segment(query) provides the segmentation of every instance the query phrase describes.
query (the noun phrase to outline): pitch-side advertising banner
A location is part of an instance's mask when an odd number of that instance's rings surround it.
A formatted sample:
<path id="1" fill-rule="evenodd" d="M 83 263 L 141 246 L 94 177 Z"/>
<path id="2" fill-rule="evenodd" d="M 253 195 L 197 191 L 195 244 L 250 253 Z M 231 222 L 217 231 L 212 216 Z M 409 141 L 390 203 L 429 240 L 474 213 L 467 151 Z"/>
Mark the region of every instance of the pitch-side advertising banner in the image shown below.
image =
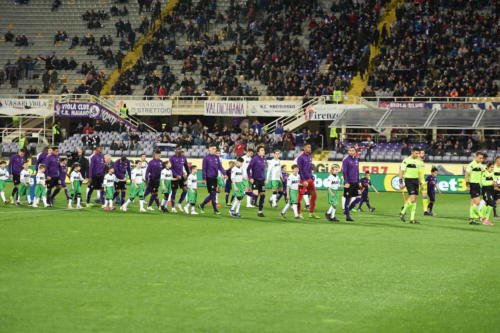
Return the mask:
<path id="1" fill-rule="evenodd" d="M 52 106 L 49 99 L 26 99 L 4 98 L 0 98 L 0 114 L 11 116 L 24 115 L 35 115 L 44 116 L 48 115 L 52 113 Z"/>
<path id="2" fill-rule="evenodd" d="M 172 100 L 117 100 L 116 103 L 116 108 L 121 108 L 125 103 L 129 110 L 129 115 L 146 116 L 170 116 L 172 113 Z"/>
<path id="3" fill-rule="evenodd" d="M 204 101 L 204 116 L 240 117 L 245 117 L 247 112 L 247 102 L 243 101 Z"/>
<path id="4" fill-rule="evenodd" d="M 301 101 L 250 101 L 247 108 L 248 110 L 248 116 L 267 117 L 278 117 L 285 116 L 298 109 L 301 105 Z"/>
<path id="5" fill-rule="evenodd" d="M 65 102 L 63 103 L 55 102 L 54 107 L 57 117 L 87 118 L 106 121 L 112 124 L 119 122 L 128 127 L 134 130 L 137 130 L 137 126 L 136 126 L 127 120 L 120 117 L 115 113 L 109 110 L 103 106 L 98 104 L 91 103 L 85 102 Z"/>
<path id="6" fill-rule="evenodd" d="M 367 107 L 363 105 L 345 104 L 315 104 L 317 105 L 310 106 L 306 108 L 305 117 L 305 121 L 332 121 L 336 120 L 343 111 L 351 109 L 362 109 Z"/>

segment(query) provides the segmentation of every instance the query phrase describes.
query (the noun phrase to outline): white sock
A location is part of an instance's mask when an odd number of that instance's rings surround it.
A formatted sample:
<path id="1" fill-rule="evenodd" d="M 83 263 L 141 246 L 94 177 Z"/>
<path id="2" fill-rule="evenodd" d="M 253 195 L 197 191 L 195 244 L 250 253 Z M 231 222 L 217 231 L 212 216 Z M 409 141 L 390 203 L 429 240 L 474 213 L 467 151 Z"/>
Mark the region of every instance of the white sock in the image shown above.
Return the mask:
<path id="1" fill-rule="evenodd" d="M 69 199 L 68 201 L 68 205 L 71 206 L 72 202 L 72 199 Z"/>
<path id="2" fill-rule="evenodd" d="M 100 189 L 96 191 L 96 196 L 97 200 L 100 200 L 101 194 Z"/>
<path id="3" fill-rule="evenodd" d="M 345 209 L 345 205 L 346 199 L 343 195 L 342 200 L 342 209 L 344 210 Z"/>
<path id="4" fill-rule="evenodd" d="M 292 206 L 294 213 L 295 217 L 298 217 L 299 216 L 298 211 L 298 206 L 297 204 L 293 204 Z"/>
<path id="5" fill-rule="evenodd" d="M 239 213 L 239 212 L 241 205 L 241 200 L 235 199 L 237 202 L 237 204 L 235 212 L 238 213 Z"/>
<path id="6" fill-rule="evenodd" d="M 336 208 L 332 206 L 331 209 L 332 210 L 330 214 L 329 214 L 331 218 L 334 218 L 335 217 L 336 209 Z"/>
<path id="7" fill-rule="evenodd" d="M 35 197 L 33 205 L 37 206 L 36 205 L 38 204 L 39 200 L 39 199 Z"/>
<path id="8" fill-rule="evenodd" d="M 131 201 L 132 200 L 128 199 L 127 200 L 123 205 L 123 207 L 127 208 Z"/>
<path id="9" fill-rule="evenodd" d="M 32 201 L 30 195 L 27 195 L 27 201 L 29 205 L 30 203 L 30 206 Z"/>
<path id="10" fill-rule="evenodd" d="M 303 197 L 304 201 L 307 206 L 310 204 L 309 197 L 309 195 L 304 195 Z"/>
<path id="11" fill-rule="evenodd" d="M 196 210 L 195 209 L 195 205 L 191 205 L 191 212 L 195 212 Z"/>
<path id="12" fill-rule="evenodd" d="M 164 207 L 166 202 L 166 200 L 164 199 L 162 199 L 161 204 L 162 207 Z"/>
<path id="13" fill-rule="evenodd" d="M 219 200 L 219 195 L 220 194 L 216 193 L 215 200 L 215 201 L 217 205 Z"/>
<path id="14" fill-rule="evenodd" d="M 144 208 L 144 200 L 140 200 L 140 209 L 143 210 Z"/>
<path id="15" fill-rule="evenodd" d="M 86 196 L 88 196 L 88 192 L 89 194 L 90 189 L 88 186 L 86 189 Z"/>
<path id="16" fill-rule="evenodd" d="M 42 200 L 45 206 L 47 206 L 47 201 L 45 195 L 44 197 L 43 195 Z"/>
<path id="17" fill-rule="evenodd" d="M 3 190 L 1 193 L 0 191 L 0 195 L 4 203 L 6 200 L 5 193 Z"/>
<path id="18" fill-rule="evenodd" d="M 81 198 L 79 196 L 77 199 L 77 206 L 80 206 L 81 202 Z"/>
<path id="19" fill-rule="evenodd" d="M 281 212 L 283 214 L 287 213 L 286 212 L 290 207 L 290 203 L 287 203 Z"/>
<path id="20" fill-rule="evenodd" d="M 166 201 L 171 201 L 172 193 L 171 191 L 168 196 L 168 200 Z"/>
<path id="21" fill-rule="evenodd" d="M 112 200 L 108 200 L 109 207 L 113 207 L 113 200 L 111 199 Z"/>
<path id="22" fill-rule="evenodd" d="M 276 206 L 277 202 L 276 203 L 277 199 L 277 195 L 276 194 L 272 194 L 271 199 L 271 203 L 272 201 L 273 206 Z"/>
<path id="23" fill-rule="evenodd" d="M 250 206 L 252 203 L 252 198 L 249 196 L 246 197 L 247 205 L 248 206 Z"/>
<path id="24" fill-rule="evenodd" d="M 327 212 L 328 215 L 330 215 L 333 209 L 333 206 L 330 206 Z"/>

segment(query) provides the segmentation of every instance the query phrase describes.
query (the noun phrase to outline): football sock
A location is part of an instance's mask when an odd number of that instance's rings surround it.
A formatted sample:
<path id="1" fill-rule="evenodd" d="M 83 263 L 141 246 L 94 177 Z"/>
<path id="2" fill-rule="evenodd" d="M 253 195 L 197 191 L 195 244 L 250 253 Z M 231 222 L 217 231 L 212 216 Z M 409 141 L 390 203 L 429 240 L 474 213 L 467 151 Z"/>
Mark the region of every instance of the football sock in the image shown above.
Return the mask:
<path id="1" fill-rule="evenodd" d="M 4 203 L 6 200 L 5 193 L 3 190 L 1 193 L 0 191 L 0 196 L 2 199 Z"/>
<path id="2" fill-rule="evenodd" d="M 430 201 L 432 202 L 429 202 L 428 207 L 428 211 L 431 212 L 432 212 L 433 208 L 434 202 Z"/>
<path id="3" fill-rule="evenodd" d="M 428 209 L 429 203 L 429 199 L 427 198 L 422 198 L 423 207 L 423 211 L 426 212 Z"/>
<path id="4" fill-rule="evenodd" d="M 298 211 L 298 206 L 297 204 L 293 204 L 292 206 L 293 212 L 294 210 L 294 215 L 295 217 L 299 216 Z"/>
<path id="5" fill-rule="evenodd" d="M 258 209 L 259 209 L 259 212 L 262 212 L 264 206 L 265 200 L 265 194 L 261 194 L 260 197 Z"/>
<path id="6" fill-rule="evenodd" d="M 369 200 L 367 200 L 365 201 L 368 208 L 369 209 L 371 209 L 371 206 Z"/>
<path id="7" fill-rule="evenodd" d="M 331 214 L 333 210 L 333 206 L 330 206 L 327 212 L 328 216 L 329 215 Z"/>
<path id="8" fill-rule="evenodd" d="M 44 197 L 43 195 L 42 200 L 45 206 L 49 205 L 47 204 L 47 200 L 45 196 Z"/>
<path id="9" fill-rule="evenodd" d="M 252 203 L 252 196 L 248 193 L 250 193 L 254 194 L 251 192 L 246 192 L 244 193 L 248 195 L 246 200 L 247 202 L 247 206 L 250 206 Z"/>
<path id="10" fill-rule="evenodd" d="M 415 220 L 415 215 L 417 206 L 416 202 L 409 204 L 411 205 L 410 220 L 413 221 Z"/>
<path id="11" fill-rule="evenodd" d="M 410 206 L 410 202 L 408 201 L 406 201 L 403 208 L 401 212 L 401 214 L 405 214 L 407 210 Z"/>
<path id="12" fill-rule="evenodd" d="M 229 202 L 229 193 L 226 193 L 225 196 L 225 200 L 226 206 Z"/>
<path id="13" fill-rule="evenodd" d="M 304 195 L 303 198 L 304 201 L 307 206 L 311 205 L 310 204 L 310 200 L 309 195 Z"/>
<path id="14" fill-rule="evenodd" d="M 290 204 L 288 202 L 282 210 L 281 213 L 284 214 L 285 214 L 288 209 L 290 208 Z"/>
<path id="15" fill-rule="evenodd" d="M 79 196 L 77 199 L 77 206 L 80 206 L 81 202 L 81 198 Z"/>
<path id="16" fill-rule="evenodd" d="M 143 210 L 144 208 L 144 199 L 141 199 L 139 203 L 140 203 L 140 209 Z"/>
<path id="17" fill-rule="evenodd" d="M 330 214 L 329 214 L 331 218 L 334 218 L 336 213 L 336 208 L 332 206 L 331 207 L 332 210 Z"/>

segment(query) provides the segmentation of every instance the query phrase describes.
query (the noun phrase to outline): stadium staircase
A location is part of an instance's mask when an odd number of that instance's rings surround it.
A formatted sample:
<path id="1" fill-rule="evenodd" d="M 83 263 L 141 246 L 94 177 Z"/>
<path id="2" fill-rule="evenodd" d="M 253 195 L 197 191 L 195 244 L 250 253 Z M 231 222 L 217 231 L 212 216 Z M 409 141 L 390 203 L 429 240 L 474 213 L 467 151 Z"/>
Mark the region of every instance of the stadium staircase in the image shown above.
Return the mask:
<path id="1" fill-rule="evenodd" d="M 368 80 L 374 64 L 374 60 L 378 55 L 380 51 L 380 43 L 375 44 L 371 43 L 370 45 L 370 49 L 369 66 L 363 78 L 359 72 L 358 72 L 351 82 L 351 89 L 347 93 L 348 96 L 354 96 L 361 97 L 364 90 L 368 84 Z M 391 0 L 384 9 L 384 12 L 377 26 L 377 30 L 379 31 L 379 36 L 381 36 L 383 27 L 385 26 L 388 34 L 390 36 L 391 28 L 396 19 L 396 10 L 399 6 L 403 4 L 403 0 Z M 346 103 L 353 104 L 351 103 L 356 103 L 347 99 Z M 379 43 L 381 38 L 379 37 Z"/>
<path id="2" fill-rule="evenodd" d="M 11 43 L 5 43 L 2 37 L 0 41 L 0 64 L 3 68 L 9 59 L 13 63 L 20 57 L 30 56 L 35 57 L 41 54 L 47 54 L 54 52 L 59 59 L 65 57 L 73 57 L 78 64 L 77 69 L 73 70 L 58 70 L 60 83 L 55 92 L 59 92 L 64 84 L 69 89 L 73 88 L 80 84 L 84 78 L 83 74 L 77 73 L 83 62 L 93 63 L 98 71 L 103 71 L 106 75 L 110 75 L 111 69 L 106 69 L 104 62 L 93 55 L 87 55 L 87 46 L 78 46 L 70 50 L 71 40 L 76 34 L 80 39 L 88 33 L 92 33 L 98 42 L 102 35 L 111 35 L 114 42 L 110 48 L 115 55 L 119 48 L 120 38 L 116 38 L 116 30 L 114 24 L 121 18 L 125 22 L 129 20 L 133 29 L 139 28 L 142 16 L 150 17 L 150 13 L 138 14 L 138 1 L 129 1 L 126 5 L 130 15 L 122 17 L 116 16 L 102 22 L 105 27 L 97 29 L 87 29 L 87 22 L 80 18 L 87 10 L 102 10 L 108 13 L 114 2 L 110 0 L 64 0 L 61 6 L 55 12 L 51 11 L 53 0 L 36 0 L 24 5 L 15 5 L 13 1 L 0 1 L 0 12 L 2 16 L 1 31 L 3 35 L 7 30 L 11 30 L 14 35 L 24 34 L 29 38 L 30 46 L 26 47 L 18 47 Z M 38 88 L 42 87 L 41 75 L 46 71 L 42 60 L 38 60 L 34 73 L 35 77 L 31 80 L 20 80 L 18 87 L 25 89 L 30 85 Z M 68 35 L 67 42 L 54 44 L 54 36 L 58 30 L 64 30 Z M 0 87 L 0 94 L 16 94 L 19 88 L 12 88 L 7 82 Z M 124 5 L 116 4 L 121 9 Z"/>
<path id="3" fill-rule="evenodd" d="M 300 107 L 290 112 L 288 116 L 283 116 L 273 121 L 267 125 L 267 133 L 274 133 L 278 124 L 281 124 L 286 131 L 292 131 L 297 128 L 304 124 L 308 121 L 307 116 L 307 111 L 315 105 L 325 103 L 325 96 L 318 96 L 307 99 Z"/>
<path id="4" fill-rule="evenodd" d="M 109 95 L 113 86 L 114 86 L 119 79 L 122 72 L 132 68 L 143 55 L 143 47 L 145 43 L 152 40 L 154 33 L 158 31 L 162 24 L 164 18 L 171 13 L 177 4 L 181 0 L 169 0 L 167 4 L 163 6 L 160 18 L 156 19 L 154 23 L 150 27 L 149 32 L 145 35 L 140 37 L 136 43 L 133 50 L 127 53 L 125 57 L 122 62 L 122 66 L 121 70 L 116 68 L 105 83 L 101 91 L 101 95 Z"/>

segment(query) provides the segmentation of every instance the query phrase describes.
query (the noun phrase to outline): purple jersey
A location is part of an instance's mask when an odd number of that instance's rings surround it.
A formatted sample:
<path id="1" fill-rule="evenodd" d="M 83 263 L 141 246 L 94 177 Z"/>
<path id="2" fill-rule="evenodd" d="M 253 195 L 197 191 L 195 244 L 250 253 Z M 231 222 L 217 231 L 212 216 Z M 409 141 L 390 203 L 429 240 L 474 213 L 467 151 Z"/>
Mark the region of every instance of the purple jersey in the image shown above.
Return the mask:
<path id="1" fill-rule="evenodd" d="M 36 169 L 38 170 L 40 164 L 44 164 L 46 163 L 46 159 L 48 155 L 48 152 L 43 152 L 38 155 L 36 165 Z"/>
<path id="2" fill-rule="evenodd" d="M 345 183 L 359 183 L 359 163 L 357 158 L 349 155 L 343 159 L 342 166 L 342 171 L 344 182 Z"/>
<path id="3" fill-rule="evenodd" d="M 172 167 L 171 168 L 173 177 L 176 178 L 180 176 L 182 178 L 183 174 L 184 169 L 187 175 L 189 175 L 190 174 L 188 162 L 186 157 L 181 155 L 181 156 L 174 155 L 169 158 Z"/>
<path id="4" fill-rule="evenodd" d="M 60 167 L 60 171 L 59 169 L 60 175 L 60 181 L 63 188 L 67 187 L 66 186 L 67 167 L 67 165 L 62 165 L 61 163 Z"/>
<path id="5" fill-rule="evenodd" d="M 225 171 L 220 160 L 219 156 L 215 154 L 209 154 L 203 158 L 202 167 L 202 176 L 205 181 L 208 178 L 217 178 L 218 176 L 219 171 L 223 174 L 225 174 Z"/>
<path id="6" fill-rule="evenodd" d="M 60 177 L 60 167 L 59 156 L 52 153 L 53 154 L 48 155 L 46 159 L 46 176 L 49 177 Z"/>
<path id="7" fill-rule="evenodd" d="M 303 153 L 303 154 L 299 156 L 297 160 L 297 164 L 299 168 L 299 172 L 300 178 L 303 181 L 308 180 L 313 178 L 313 167 L 312 158 L 311 154 L 309 154 Z"/>
<path id="8" fill-rule="evenodd" d="M 89 174 L 89 178 L 95 177 L 98 176 L 104 176 L 105 167 L 105 163 L 103 155 L 100 153 L 97 153 L 93 154 L 90 160 Z"/>
<path id="9" fill-rule="evenodd" d="M 436 185 L 437 181 L 436 177 L 430 175 L 426 177 L 427 187 L 427 192 L 430 193 L 434 193 L 436 189 Z"/>
<path id="10" fill-rule="evenodd" d="M 263 157 L 257 155 L 252 158 L 252 159 L 249 164 L 247 170 L 247 174 L 249 179 L 260 180 L 262 181 L 265 180 L 266 163 L 266 159 Z"/>
<path id="11" fill-rule="evenodd" d="M 23 165 L 25 161 L 25 157 L 22 156 L 18 154 L 16 154 L 11 157 L 9 162 L 10 172 L 11 174 L 16 175 L 20 174 L 23 169 Z"/>
<path id="12" fill-rule="evenodd" d="M 152 159 L 148 164 L 148 166 L 146 170 L 146 180 L 148 180 L 159 181 L 161 176 L 162 164 L 161 160 L 157 159 Z"/>
<path id="13" fill-rule="evenodd" d="M 283 189 L 286 191 L 287 186 L 288 174 L 289 173 L 283 172 L 282 173 L 282 177 L 281 175 L 283 184 Z"/>
<path id="14" fill-rule="evenodd" d="M 127 174 L 129 175 L 130 178 L 131 172 L 130 162 L 128 159 L 123 162 L 121 161 L 123 160 L 119 159 L 114 162 L 114 164 L 115 174 L 118 179 L 125 179 Z"/>
<path id="15" fill-rule="evenodd" d="M 362 192 L 363 197 L 364 196 L 368 196 L 369 186 L 373 185 L 372 184 L 370 180 L 370 179 L 365 178 L 361 178 L 360 180 Z"/>

